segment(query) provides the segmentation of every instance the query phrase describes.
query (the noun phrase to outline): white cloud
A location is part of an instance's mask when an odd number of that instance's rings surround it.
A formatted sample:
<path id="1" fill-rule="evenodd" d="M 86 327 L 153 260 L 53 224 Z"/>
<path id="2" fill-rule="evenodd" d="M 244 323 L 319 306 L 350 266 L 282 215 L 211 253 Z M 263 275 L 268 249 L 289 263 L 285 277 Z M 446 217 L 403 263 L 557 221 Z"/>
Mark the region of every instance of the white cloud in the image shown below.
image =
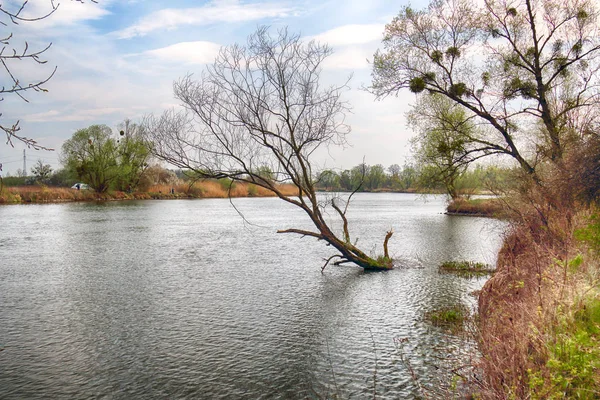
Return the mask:
<path id="1" fill-rule="evenodd" d="M 154 12 L 140 19 L 136 24 L 115 33 L 118 38 L 125 39 L 146 35 L 154 30 L 169 30 L 188 25 L 206 25 L 214 23 L 239 22 L 257 20 L 267 18 L 281 18 L 286 17 L 293 13 L 293 8 L 279 4 L 271 3 L 244 4 L 237 0 L 230 1 L 213 1 L 202 7 L 182 9 L 165 9 Z"/>
<path id="2" fill-rule="evenodd" d="M 162 60 L 181 63 L 198 64 L 205 64 L 213 62 L 220 49 L 220 45 L 212 42 L 202 41 L 195 41 L 193 42 L 183 42 L 162 48 L 147 51 L 141 54 L 143 54 L 158 58 Z"/>
<path id="3" fill-rule="evenodd" d="M 83 3 L 72 1 L 54 2 L 58 5 L 56 10 L 46 18 L 32 23 L 23 23 L 28 29 L 46 29 L 50 27 L 64 25 L 71 25 L 81 21 L 99 19 L 111 13 L 105 8 L 110 1 L 105 0 L 98 3 L 94 3 L 90 1 Z M 28 3 L 23 10 L 22 15 L 27 18 L 40 18 L 52 12 L 51 1 L 37 1 Z"/>
<path id="4" fill-rule="evenodd" d="M 340 26 L 308 38 L 310 40 L 314 40 L 320 43 L 330 45 L 335 52 L 323 62 L 324 69 L 334 70 L 339 69 L 354 70 L 370 68 L 367 59 L 371 58 L 379 45 L 385 26 L 384 24 L 353 24 Z"/>
<path id="5" fill-rule="evenodd" d="M 82 121 L 88 121 L 96 119 L 101 116 L 119 113 L 123 111 L 121 108 L 107 107 L 105 108 L 100 108 L 76 110 L 75 112 L 53 110 L 45 112 L 27 115 L 23 119 L 28 122 L 51 122 Z"/>
<path id="6" fill-rule="evenodd" d="M 382 38 L 385 27 L 384 24 L 356 24 L 352 25 L 345 25 L 327 31 L 310 38 L 322 43 L 332 46 L 341 46 L 357 44 L 363 44 L 376 41 L 380 42 Z"/>
<path id="7" fill-rule="evenodd" d="M 334 53 L 323 61 L 323 68 L 329 70 L 342 69 L 353 70 L 370 68 L 367 60 L 373 56 L 374 50 L 369 47 L 346 46 L 336 51 L 334 48 Z"/>
<path id="8" fill-rule="evenodd" d="M 50 110 L 50 111 L 32 114 L 26 115 L 24 118 L 24 120 L 35 122 L 39 122 L 37 121 L 43 122 L 51 120 L 56 117 L 60 115 L 60 112 L 57 110 Z"/>

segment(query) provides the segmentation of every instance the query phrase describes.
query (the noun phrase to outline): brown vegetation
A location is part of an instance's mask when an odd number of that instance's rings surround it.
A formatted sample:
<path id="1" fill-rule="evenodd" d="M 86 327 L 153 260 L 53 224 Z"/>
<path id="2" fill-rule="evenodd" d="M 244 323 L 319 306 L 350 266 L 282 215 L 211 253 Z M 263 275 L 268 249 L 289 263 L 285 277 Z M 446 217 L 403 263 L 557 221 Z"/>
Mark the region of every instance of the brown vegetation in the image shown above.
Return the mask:
<path id="1" fill-rule="evenodd" d="M 192 183 L 179 183 L 172 185 L 153 185 L 146 191 L 128 193 L 119 191 L 112 191 L 104 193 L 97 193 L 91 190 L 81 190 L 42 186 L 24 186 L 5 188 L 0 193 L 0 204 L 13 203 L 45 203 L 79 201 L 131 200 L 139 199 L 206 198 L 249 197 L 273 197 L 274 193 L 254 185 L 237 183 L 230 185 L 229 183 L 209 180 Z M 281 184 L 279 188 L 292 196 L 296 188 L 290 184 Z M 172 188 L 175 193 L 170 193 Z"/>
<path id="2" fill-rule="evenodd" d="M 505 209 L 501 199 L 493 198 L 470 199 L 459 197 L 450 201 L 447 207 L 447 214 L 454 215 L 460 215 L 481 216 L 498 218 L 502 218 L 506 216 L 504 211 Z"/>
<path id="3" fill-rule="evenodd" d="M 525 185 L 506 204 L 513 223 L 499 254 L 496 274 L 486 284 L 481 292 L 479 302 L 481 363 L 485 377 L 482 394 L 484 398 L 529 398 L 536 399 L 559 398 L 576 398 L 591 399 L 600 397 L 600 265 L 597 251 L 592 251 L 588 240 L 577 240 L 579 232 L 590 228 L 590 216 L 599 214 L 594 205 L 598 190 L 594 187 L 584 184 L 573 171 L 585 168 L 577 161 L 580 153 L 560 166 L 549 167 L 539 175 L 541 182 Z M 588 163 L 588 173 L 595 171 L 598 163 Z M 591 185 L 597 185 L 596 181 L 591 180 Z"/>

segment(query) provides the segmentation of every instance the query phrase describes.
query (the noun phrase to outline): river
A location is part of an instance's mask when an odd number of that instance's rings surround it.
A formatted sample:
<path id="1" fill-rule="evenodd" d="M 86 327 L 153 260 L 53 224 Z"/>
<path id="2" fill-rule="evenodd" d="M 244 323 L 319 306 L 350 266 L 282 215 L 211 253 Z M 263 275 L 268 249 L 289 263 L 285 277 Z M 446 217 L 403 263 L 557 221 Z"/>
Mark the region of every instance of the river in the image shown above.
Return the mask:
<path id="1" fill-rule="evenodd" d="M 0 399 L 83 398 L 136 399 L 215 398 L 253 399 L 270 398 L 367 398 L 411 398 L 419 394 L 406 362 L 425 385 L 437 385 L 440 359 L 465 349 L 464 342 L 423 321 L 425 311 L 457 302 L 472 307 L 477 301 L 469 293 L 482 287 L 484 278 L 466 279 L 436 272 L 440 262 L 448 260 L 473 260 L 494 264 L 505 224 L 490 219 L 444 215 L 444 197 L 406 194 L 357 194 L 348 213 L 353 237 L 362 249 L 379 253 L 386 230 L 395 229 L 389 250 L 396 260 L 396 269 L 381 273 L 366 273 L 354 266 L 329 266 L 321 273 L 322 260 L 332 254 L 331 249 L 315 239 L 275 233 L 278 228 L 311 228 L 305 215 L 276 198 L 245 198 L 232 200 L 238 211 L 225 199 L 16 205 L 0 207 Z"/>

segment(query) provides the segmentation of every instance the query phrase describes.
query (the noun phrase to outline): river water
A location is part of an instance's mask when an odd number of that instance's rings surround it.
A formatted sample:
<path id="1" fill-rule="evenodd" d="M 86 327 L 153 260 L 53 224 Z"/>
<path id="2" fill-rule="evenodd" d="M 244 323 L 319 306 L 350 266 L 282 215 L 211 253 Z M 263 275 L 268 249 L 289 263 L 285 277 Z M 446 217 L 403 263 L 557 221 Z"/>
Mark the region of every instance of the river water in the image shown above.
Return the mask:
<path id="1" fill-rule="evenodd" d="M 394 271 L 369 274 L 354 266 L 329 266 L 321 273 L 322 260 L 332 254 L 331 249 L 315 239 L 275 233 L 279 228 L 310 228 L 306 216 L 275 198 L 248 198 L 232 200 L 246 222 L 226 199 L 18 205 L 0 207 L 0 399 L 77 398 L 143 399 L 208 398 L 258 399 L 263 398 L 369 398 L 412 398 L 418 395 L 416 379 L 430 388 L 439 384 L 441 359 L 465 349 L 464 343 L 423 320 L 423 313 L 440 306 L 460 303 L 471 307 L 476 301 L 469 293 L 482 287 L 484 279 L 467 279 L 437 273 L 438 263 L 448 260 L 474 260 L 493 264 L 502 239 L 503 223 L 488 219 L 444 215 L 444 197 L 403 194 L 358 194 L 348 212 L 353 235 L 361 248 L 379 254 L 386 230 L 395 229 L 389 252 L 397 259 Z"/>

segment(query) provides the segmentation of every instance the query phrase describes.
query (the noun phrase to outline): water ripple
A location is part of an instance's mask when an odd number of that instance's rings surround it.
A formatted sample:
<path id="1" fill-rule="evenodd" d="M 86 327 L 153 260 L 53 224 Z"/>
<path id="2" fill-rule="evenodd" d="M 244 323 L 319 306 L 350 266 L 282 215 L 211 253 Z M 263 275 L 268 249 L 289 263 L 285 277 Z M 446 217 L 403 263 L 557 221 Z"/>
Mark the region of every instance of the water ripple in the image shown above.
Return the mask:
<path id="1" fill-rule="evenodd" d="M 444 354 L 464 351 L 464 344 L 423 322 L 424 312 L 447 303 L 474 304 L 467 293 L 481 287 L 483 280 L 466 280 L 437 273 L 437 265 L 447 259 L 464 258 L 492 263 L 500 241 L 501 223 L 484 219 L 451 217 L 441 214 L 444 199 L 435 197 L 426 202 L 414 195 L 358 195 L 349 213 L 350 222 L 364 249 L 379 249 L 384 232 L 392 226 L 396 231 L 389 250 L 398 257 L 396 270 L 378 274 L 366 273 L 357 268 L 329 266 L 322 275 L 320 269 L 329 249 L 310 239 L 276 234 L 277 229 L 289 227 L 310 228 L 304 215 L 275 199 L 244 199 L 234 200 L 247 219 L 261 227 L 245 225 L 227 200 L 117 202 L 93 204 L 27 205 L 0 208 L 4 237 L 0 239 L 0 360 L 0 399 L 84 398 L 117 399 L 176 398 L 227 398 L 252 399 L 333 397 L 359 399 L 376 394 L 380 398 L 410 398 L 418 394 L 404 358 L 425 382 L 434 382 L 439 373 L 435 365 Z"/>

